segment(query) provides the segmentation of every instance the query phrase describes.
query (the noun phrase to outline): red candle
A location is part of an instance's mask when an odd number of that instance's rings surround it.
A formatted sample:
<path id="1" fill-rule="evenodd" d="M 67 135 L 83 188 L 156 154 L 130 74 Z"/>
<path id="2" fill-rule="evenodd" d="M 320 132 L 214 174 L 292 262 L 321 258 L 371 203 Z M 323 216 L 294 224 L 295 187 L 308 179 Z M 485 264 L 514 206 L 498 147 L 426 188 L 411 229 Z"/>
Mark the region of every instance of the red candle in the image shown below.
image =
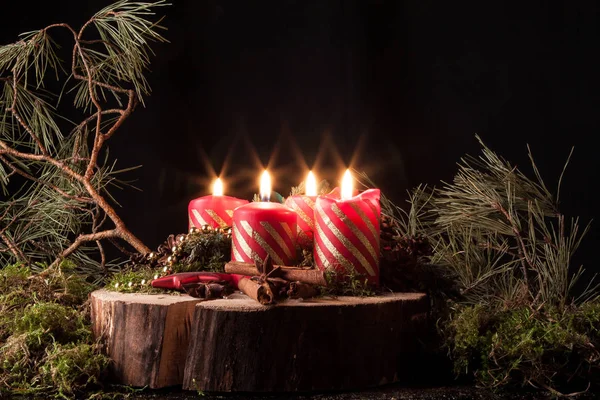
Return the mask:
<path id="1" fill-rule="evenodd" d="M 204 196 L 190 201 L 188 206 L 189 228 L 195 227 L 200 228 L 205 225 L 209 225 L 213 228 L 219 228 L 231 227 L 232 221 L 233 210 L 240 206 L 248 203 L 247 200 L 237 198 L 223 195 L 223 186 L 221 181 L 218 177 L 213 186 L 213 195 Z"/>
<path id="2" fill-rule="evenodd" d="M 232 260 L 251 263 L 256 262 L 262 263 L 268 254 L 276 265 L 293 265 L 296 256 L 297 222 L 297 216 L 295 212 L 285 205 L 268 201 L 271 191 L 269 174 L 265 171 L 261 180 L 261 202 L 254 202 L 236 208 L 233 214 L 232 237 Z"/>
<path id="3" fill-rule="evenodd" d="M 343 274 L 350 270 L 354 270 L 367 278 L 369 283 L 379 286 L 379 275 L 380 205 L 380 189 L 369 189 L 355 196 L 352 187 L 352 179 L 350 174 L 347 170 L 342 185 L 342 189 L 337 188 L 328 195 L 318 197 L 316 201 L 315 212 L 314 258 L 318 268 L 322 270 L 333 269 Z"/>
<path id="4" fill-rule="evenodd" d="M 315 202 L 317 197 L 316 180 L 312 171 L 309 171 L 305 186 L 305 195 L 293 195 L 288 197 L 285 202 L 285 204 L 297 213 L 297 222 L 298 242 L 302 248 L 312 248 L 313 244 L 314 230 L 314 212 Z"/>

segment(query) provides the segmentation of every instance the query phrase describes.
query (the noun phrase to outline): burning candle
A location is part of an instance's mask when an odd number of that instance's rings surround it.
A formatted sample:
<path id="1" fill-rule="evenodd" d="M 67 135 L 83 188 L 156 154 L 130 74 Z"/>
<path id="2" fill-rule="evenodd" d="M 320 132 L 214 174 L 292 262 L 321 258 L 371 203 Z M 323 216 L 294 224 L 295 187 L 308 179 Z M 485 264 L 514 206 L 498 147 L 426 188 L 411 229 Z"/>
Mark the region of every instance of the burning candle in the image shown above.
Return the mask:
<path id="1" fill-rule="evenodd" d="M 288 207 L 282 204 L 270 202 L 271 186 L 270 176 L 265 170 L 261 178 L 260 193 L 261 201 L 247 204 L 235 209 L 233 214 L 232 237 L 232 260 L 244 262 L 257 262 L 262 263 L 268 254 L 276 265 L 293 265 L 296 253 L 297 227 L 297 214 Z"/>
<path id="2" fill-rule="evenodd" d="M 327 195 L 317 197 L 314 216 L 315 221 L 314 252 L 314 257 L 317 267 L 322 270 L 333 269 L 343 274 L 353 270 L 365 276 L 372 285 L 379 285 L 379 269 L 380 209 L 380 189 L 370 189 L 356 195 L 353 190 L 352 177 L 348 169 L 344 176 L 341 189 L 337 188 Z"/>
<path id="3" fill-rule="evenodd" d="M 305 184 L 305 195 L 292 195 L 287 198 L 285 204 L 297 213 L 297 220 L 298 242 L 302 248 L 312 248 L 313 244 L 314 220 L 314 208 L 317 195 L 316 180 L 312 171 L 309 171 Z"/>
<path id="4" fill-rule="evenodd" d="M 195 227 L 200 228 L 206 224 L 214 228 L 219 228 L 231 227 L 232 221 L 233 210 L 240 206 L 248 203 L 247 200 L 237 198 L 223 195 L 223 184 L 220 178 L 217 178 L 213 184 L 213 194 L 195 199 L 191 201 L 188 206 L 189 228 Z"/>

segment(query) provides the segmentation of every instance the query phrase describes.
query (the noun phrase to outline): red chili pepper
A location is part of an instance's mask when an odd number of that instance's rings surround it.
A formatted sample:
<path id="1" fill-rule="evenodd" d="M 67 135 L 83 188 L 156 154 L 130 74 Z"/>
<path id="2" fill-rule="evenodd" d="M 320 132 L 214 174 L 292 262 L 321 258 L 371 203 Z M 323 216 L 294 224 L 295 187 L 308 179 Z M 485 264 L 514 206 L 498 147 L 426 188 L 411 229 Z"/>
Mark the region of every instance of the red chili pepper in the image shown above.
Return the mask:
<path id="1" fill-rule="evenodd" d="M 213 272 L 201 271 L 197 272 L 188 272 L 172 274 L 156 279 L 151 282 L 152 287 L 173 290 L 178 290 L 183 291 L 183 286 L 187 284 L 199 282 L 206 283 L 222 281 L 230 282 L 234 289 L 237 289 L 239 280 L 244 277 L 243 275 Z"/>

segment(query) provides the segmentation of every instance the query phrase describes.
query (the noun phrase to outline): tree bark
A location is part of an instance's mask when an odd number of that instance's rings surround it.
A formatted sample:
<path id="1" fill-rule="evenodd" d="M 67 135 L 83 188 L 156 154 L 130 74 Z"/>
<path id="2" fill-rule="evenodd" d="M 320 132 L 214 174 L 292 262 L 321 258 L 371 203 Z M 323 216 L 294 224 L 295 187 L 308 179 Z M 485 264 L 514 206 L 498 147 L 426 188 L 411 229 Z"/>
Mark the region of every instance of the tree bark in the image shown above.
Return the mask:
<path id="1" fill-rule="evenodd" d="M 323 298 L 306 301 L 289 300 L 270 307 L 265 307 L 244 296 L 197 304 L 192 324 L 190 342 L 183 385 L 184 389 L 214 392 L 277 392 L 357 389 L 395 382 L 403 378 L 417 355 L 417 339 L 428 313 L 429 303 L 425 294 L 413 293 L 396 293 L 375 297 L 353 297 Z"/>
<path id="2" fill-rule="evenodd" d="M 182 384 L 190 334 L 190 326 L 194 311 L 194 306 L 202 300 L 185 295 L 181 296 L 130 294 L 99 290 L 91 294 L 91 312 L 93 333 L 95 337 L 103 342 L 107 354 L 112 360 L 109 371 L 112 380 L 119 383 L 136 387 L 148 386 L 153 389 Z"/>

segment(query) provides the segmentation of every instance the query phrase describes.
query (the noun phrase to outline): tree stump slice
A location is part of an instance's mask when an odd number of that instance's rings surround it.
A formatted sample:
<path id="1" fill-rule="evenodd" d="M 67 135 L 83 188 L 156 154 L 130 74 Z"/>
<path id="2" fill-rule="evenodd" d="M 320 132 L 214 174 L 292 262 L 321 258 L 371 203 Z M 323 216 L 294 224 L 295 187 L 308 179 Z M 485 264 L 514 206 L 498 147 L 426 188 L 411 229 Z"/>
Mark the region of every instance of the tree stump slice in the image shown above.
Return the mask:
<path id="1" fill-rule="evenodd" d="M 425 328 L 429 307 L 427 295 L 420 293 L 391 293 L 375 297 L 343 297 L 306 300 L 288 300 L 273 306 L 263 306 L 245 296 L 235 295 L 230 298 L 203 302 L 196 305 L 191 328 L 191 335 L 183 383 L 184 389 L 212 392 L 289 392 L 356 389 L 376 386 L 399 381 L 410 370 L 417 355 L 418 334 Z"/>
<path id="2" fill-rule="evenodd" d="M 112 360 L 109 369 L 111 380 L 126 385 L 141 387 L 159 388 L 182 384 L 190 335 L 190 327 L 194 312 L 194 306 L 202 300 L 188 296 L 130 294 L 101 290 L 91 293 L 91 308 L 92 328 L 94 336 L 103 342 L 107 354 Z"/>

